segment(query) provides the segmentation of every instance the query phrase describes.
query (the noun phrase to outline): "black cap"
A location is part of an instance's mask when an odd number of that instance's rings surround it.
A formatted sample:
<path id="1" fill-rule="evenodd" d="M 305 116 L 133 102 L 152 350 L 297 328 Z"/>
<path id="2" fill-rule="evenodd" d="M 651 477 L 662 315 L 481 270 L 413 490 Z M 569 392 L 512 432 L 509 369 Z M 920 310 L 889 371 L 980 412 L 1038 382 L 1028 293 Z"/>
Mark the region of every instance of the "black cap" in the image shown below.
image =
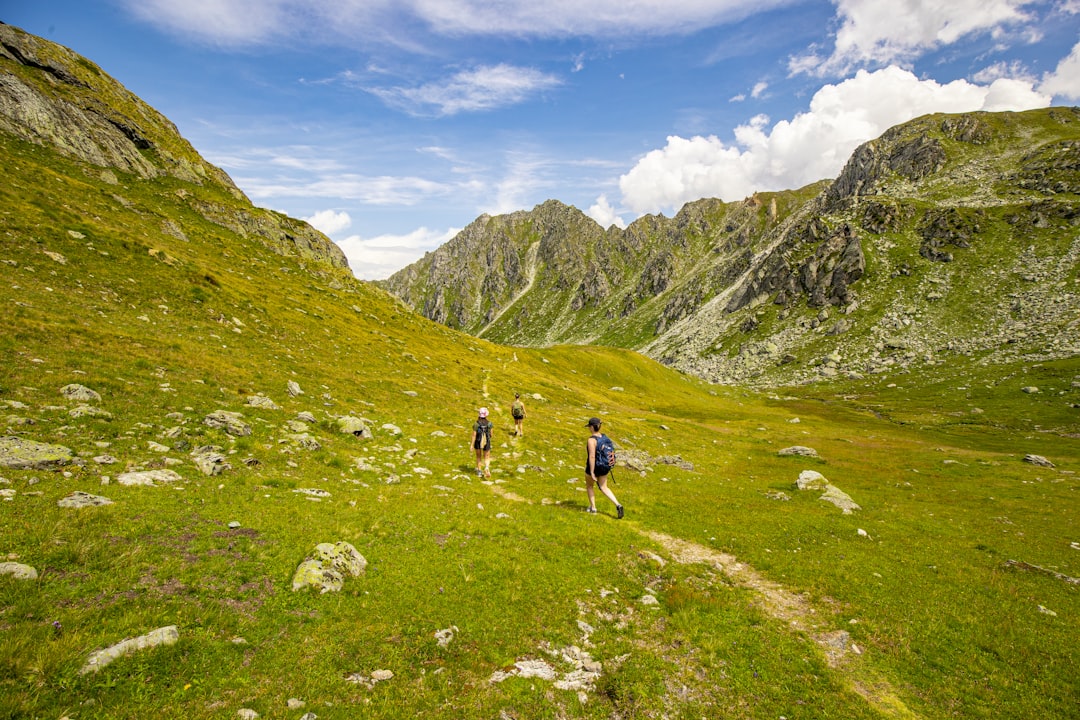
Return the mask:
<path id="1" fill-rule="evenodd" d="M 593 417 L 588 420 L 587 426 L 599 428 L 601 424 L 601 420 L 595 417 Z"/>

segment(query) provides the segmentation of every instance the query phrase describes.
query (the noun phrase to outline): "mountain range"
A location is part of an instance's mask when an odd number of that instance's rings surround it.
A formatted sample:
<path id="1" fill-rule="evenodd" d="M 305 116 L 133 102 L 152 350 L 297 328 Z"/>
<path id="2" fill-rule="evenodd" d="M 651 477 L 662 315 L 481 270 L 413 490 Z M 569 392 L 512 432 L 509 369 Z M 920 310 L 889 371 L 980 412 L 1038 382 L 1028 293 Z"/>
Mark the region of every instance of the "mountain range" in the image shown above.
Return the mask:
<path id="1" fill-rule="evenodd" d="M 946 363 L 958 354 L 992 364 L 1080 355 L 1080 200 L 1080 109 L 1060 107 L 1020 113 L 982 113 L 925 116 L 896 127 L 855 150 L 839 177 L 796 190 L 756 194 L 737 203 L 707 198 L 686 205 L 671 219 L 650 214 L 623 228 L 604 229 L 575 208 L 550 200 L 529 211 L 478 218 L 448 243 L 381 283 L 427 318 L 500 343 L 537 347 L 561 343 L 602 344 L 633 349 L 714 383 L 771 385 L 803 383 Z"/>

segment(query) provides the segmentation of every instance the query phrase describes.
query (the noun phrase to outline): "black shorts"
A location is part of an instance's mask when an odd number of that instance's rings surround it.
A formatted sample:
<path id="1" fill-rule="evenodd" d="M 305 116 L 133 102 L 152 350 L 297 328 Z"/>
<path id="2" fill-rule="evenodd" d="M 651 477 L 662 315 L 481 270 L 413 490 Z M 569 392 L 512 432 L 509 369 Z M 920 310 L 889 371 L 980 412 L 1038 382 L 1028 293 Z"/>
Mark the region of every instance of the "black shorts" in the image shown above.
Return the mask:
<path id="1" fill-rule="evenodd" d="M 610 472 L 610 468 L 606 468 L 596 467 L 594 473 L 597 477 L 597 478 L 605 476 Z M 587 476 L 590 475 L 590 468 L 586 465 L 585 469 L 585 473 Z"/>
<path id="2" fill-rule="evenodd" d="M 490 450 L 490 447 L 486 448 L 482 448 L 482 439 L 477 439 L 474 443 L 473 447 L 475 450 L 479 450 L 484 449 Z"/>

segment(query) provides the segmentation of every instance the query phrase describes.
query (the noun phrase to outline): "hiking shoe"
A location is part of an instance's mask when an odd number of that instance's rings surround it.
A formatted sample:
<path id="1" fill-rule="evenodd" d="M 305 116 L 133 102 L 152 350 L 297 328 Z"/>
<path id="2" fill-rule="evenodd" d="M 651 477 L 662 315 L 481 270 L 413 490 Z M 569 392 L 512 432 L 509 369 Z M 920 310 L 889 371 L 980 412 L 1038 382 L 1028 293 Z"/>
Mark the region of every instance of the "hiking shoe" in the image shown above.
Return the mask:
<path id="1" fill-rule="evenodd" d="M 597 512 L 596 508 L 592 507 L 586 508 L 586 512 L 592 514 L 596 514 Z"/>
<path id="2" fill-rule="evenodd" d="M 616 506 L 617 514 L 617 519 L 623 519 L 624 515 L 624 510 L 623 506 L 619 505 Z"/>

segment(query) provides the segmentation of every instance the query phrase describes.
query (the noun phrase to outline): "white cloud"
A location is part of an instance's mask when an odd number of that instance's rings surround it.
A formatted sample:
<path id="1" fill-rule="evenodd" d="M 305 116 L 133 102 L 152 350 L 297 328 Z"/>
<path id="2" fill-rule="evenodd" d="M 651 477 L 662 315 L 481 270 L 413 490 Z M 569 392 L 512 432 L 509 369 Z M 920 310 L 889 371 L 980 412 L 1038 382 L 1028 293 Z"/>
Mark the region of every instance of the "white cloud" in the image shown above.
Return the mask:
<path id="1" fill-rule="evenodd" d="M 979 84 L 988 84 L 1003 78 L 1026 81 L 1034 85 L 1036 78 L 1027 71 L 1022 62 L 1016 61 L 1009 63 L 1001 61 L 979 71 L 971 77 L 972 81 Z"/>
<path id="2" fill-rule="evenodd" d="M 317 229 L 328 236 L 336 234 L 350 227 L 352 223 L 352 219 L 347 212 L 336 212 L 333 210 L 322 210 L 309 217 L 303 218 L 304 220 Z"/>
<path id="3" fill-rule="evenodd" d="M 1061 60 L 1053 73 L 1048 73 L 1042 80 L 1039 90 L 1046 93 L 1072 101 L 1080 100 L 1080 43 L 1077 43 L 1067 57 Z"/>
<path id="4" fill-rule="evenodd" d="M 759 99 L 763 95 L 765 91 L 768 87 L 768 83 L 762 81 L 755 84 L 751 92 L 751 97 L 755 99 Z"/>
<path id="5" fill-rule="evenodd" d="M 1023 25 L 1031 19 L 1022 9 L 1037 0 L 909 0 L 902 2 L 885 3 L 878 0 L 835 0 L 841 25 L 836 34 L 834 49 L 829 57 L 822 57 L 814 47 L 804 55 L 792 58 L 788 64 L 791 74 L 807 73 L 819 76 L 846 74 L 856 67 L 880 66 L 892 63 L 906 64 L 928 50 L 953 43 L 967 36 L 986 32 L 1000 38 L 1005 27 Z"/>
<path id="6" fill-rule="evenodd" d="M 132 14 L 147 22 L 175 34 L 228 45 L 264 44 L 295 36 L 319 43 L 348 41 L 352 43 L 378 41 L 415 45 L 420 26 L 432 34 L 450 36 L 505 35 L 561 37 L 686 34 L 740 19 L 763 11 L 792 4 L 797 0 L 761 0 L 751 5 L 738 0 L 549 0 L 540 3 L 530 0 L 338 0 L 185 0 L 122 0 Z"/>
<path id="7" fill-rule="evenodd" d="M 610 204 L 605 194 L 601 194 L 593 205 L 588 210 L 586 214 L 606 229 L 612 225 L 622 228 L 626 228 L 626 222 L 619 216 L 617 212 Z"/>
<path id="8" fill-rule="evenodd" d="M 426 252 L 431 251 L 453 238 L 461 230 L 455 229 L 438 231 L 423 227 L 404 235 L 382 235 L 365 239 L 358 235 L 353 235 L 337 242 L 345 254 L 353 272 L 358 278 L 369 280 L 383 279 L 406 266 L 420 259 Z"/>
<path id="9" fill-rule="evenodd" d="M 375 205 L 413 205 L 434 195 L 446 195 L 457 189 L 461 189 L 461 185 L 450 185 L 417 177 L 365 176 L 342 173 L 307 182 L 290 179 L 269 179 L 259 176 L 234 178 L 237 183 L 251 198 L 261 200 L 285 197 L 317 197 L 352 200 Z"/>
<path id="10" fill-rule="evenodd" d="M 472 70 L 460 72 L 444 81 L 429 83 L 413 88 L 398 87 L 386 89 L 378 88 L 367 89 L 388 104 L 415 114 L 433 112 L 438 115 L 448 116 L 463 112 L 477 112 L 517 104 L 537 93 L 558 86 L 561 82 L 557 77 L 532 69 L 501 64 L 493 66 L 483 66 Z"/>
<path id="11" fill-rule="evenodd" d="M 932 80 L 920 80 L 904 69 L 889 67 L 875 72 L 859 71 L 853 78 L 820 88 L 810 102 L 809 110 L 768 127 L 769 119 L 760 115 L 735 129 L 735 143 L 729 145 L 714 136 L 685 138 L 670 135 L 666 147 L 648 152 L 619 182 L 625 206 L 637 213 L 673 211 L 689 201 L 705 197 L 719 197 L 728 201 L 739 200 L 757 191 L 794 189 L 821 179 L 835 177 L 857 145 L 879 136 L 888 128 L 927 113 L 987 110 L 1020 110 L 1048 106 L 1051 98 L 1034 90 L 1030 82 L 1003 78 L 984 86 L 959 80 L 942 85 Z"/>

